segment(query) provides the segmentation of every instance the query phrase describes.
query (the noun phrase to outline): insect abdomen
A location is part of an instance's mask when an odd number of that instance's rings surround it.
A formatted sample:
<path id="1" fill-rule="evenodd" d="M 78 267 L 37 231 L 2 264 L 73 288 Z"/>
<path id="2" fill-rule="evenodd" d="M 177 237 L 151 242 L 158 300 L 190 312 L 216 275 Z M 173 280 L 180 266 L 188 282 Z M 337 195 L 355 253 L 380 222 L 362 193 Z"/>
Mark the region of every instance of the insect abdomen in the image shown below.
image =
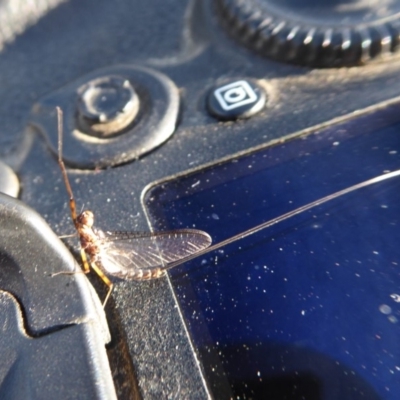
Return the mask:
<path id="1" fill-rule="evenodd" d="M 125 279 L 141 281 L 144 280 L 156 279 L 161 277 L 162 276 L 163 276 L 165 271 L 160 268 L 157 268 L 153 269 L 139 269 L 132 271 L 126 272 L 125 274 L 121 274 L 121 277 Z M 118 276 L 117 273 L 116 276 Z"/>

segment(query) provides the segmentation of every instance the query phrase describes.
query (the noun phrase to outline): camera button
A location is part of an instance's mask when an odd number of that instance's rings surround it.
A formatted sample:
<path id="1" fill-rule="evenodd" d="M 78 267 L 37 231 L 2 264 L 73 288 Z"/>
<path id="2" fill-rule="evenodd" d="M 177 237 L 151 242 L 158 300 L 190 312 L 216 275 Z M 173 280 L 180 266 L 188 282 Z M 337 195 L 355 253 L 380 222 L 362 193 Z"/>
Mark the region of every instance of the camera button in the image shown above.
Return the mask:
<path id="1" fill-rule="evenodd" d="M 233 80 L 214 87 L 210 92 L 207 101 L 207 106 L 209 113 L 221 120 L 232 120 L 248 118 L 253 116 L 264 108 L 266 101 L 266 92 L 257 84 L 254 81 L 241 79 L 242 80 Z"/>
<path id="2" fill-rule="evenodd" d="M 94 79 L 85 84 L 79 91 L 80 95 L 78 102 L 78 116 L 81 128 L 85 132 L 94 136 L 107 137 L 119 133 L 130 125 L 137 115 L 139 110 L 139 98 L 128 79 L 117 76 L 106 76 Z"/>

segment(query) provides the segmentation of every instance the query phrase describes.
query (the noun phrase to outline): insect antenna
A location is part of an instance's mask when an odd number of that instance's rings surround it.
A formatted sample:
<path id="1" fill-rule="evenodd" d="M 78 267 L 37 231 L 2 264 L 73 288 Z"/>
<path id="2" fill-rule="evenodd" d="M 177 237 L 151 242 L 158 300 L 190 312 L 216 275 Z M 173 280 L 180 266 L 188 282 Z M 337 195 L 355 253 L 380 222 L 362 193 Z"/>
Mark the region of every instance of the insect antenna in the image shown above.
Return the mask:
<path id="1" fill-rule="evenodd" d="M 69 204 L 73 221 L 76 226 L 77 213 L 76 210 L 76 204 L 70 183 L 62 156 L 63 144 L 63 113 L 60 107 L 56 107 L 57 112 L 58 132 L 58 163 L 60 167 L 63 177 L 64 181 L 69 197 Z"/>
<path id="2" fill-rule="evenodd" d="M 81 240 L 82 234 L 79 225 L 77 221 L 78 217 L 76 209 L 76 204 L 73 193 L 62 156 L 63 144 L 63 113 L 60 107 L 56 107 L 57 114 L 58 132 L 58 163 L 60 167 L 65 185 L 69 196 L 69 203 L 72 219 L 75 226 L 77 230 L 76 234 L 78 235 Z M 113 287 L 112 283 L 99 268 L 94 262 L 89 263 L 84 249 L 81 247 L 81 256 L 83 267 L 83 272 L 86 274 L 90 272 L 90 265 L 94 271 L 100 278 L 104 282 L 108 289 L 106 297 L 103 303 L 104 308 L 111 294 Z"/>

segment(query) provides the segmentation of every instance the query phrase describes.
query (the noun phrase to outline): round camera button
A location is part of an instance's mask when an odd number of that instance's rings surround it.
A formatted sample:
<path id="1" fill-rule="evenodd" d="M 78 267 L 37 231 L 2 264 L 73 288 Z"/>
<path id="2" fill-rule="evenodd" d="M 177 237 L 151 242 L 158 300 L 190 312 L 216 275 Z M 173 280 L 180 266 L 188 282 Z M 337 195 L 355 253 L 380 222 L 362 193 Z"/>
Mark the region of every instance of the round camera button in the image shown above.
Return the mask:
<path id="1" fill-rule="evenodd" d="M 240 80 L 233 80 L 214 87 L 209 93 L 207 101 L 207 107 L 210 114 L 221 120 L 232 120 L 250 118 L 264 108 L 266 101 L 266 93 L 258 84 L 251 80 L 242 79 Z"/>

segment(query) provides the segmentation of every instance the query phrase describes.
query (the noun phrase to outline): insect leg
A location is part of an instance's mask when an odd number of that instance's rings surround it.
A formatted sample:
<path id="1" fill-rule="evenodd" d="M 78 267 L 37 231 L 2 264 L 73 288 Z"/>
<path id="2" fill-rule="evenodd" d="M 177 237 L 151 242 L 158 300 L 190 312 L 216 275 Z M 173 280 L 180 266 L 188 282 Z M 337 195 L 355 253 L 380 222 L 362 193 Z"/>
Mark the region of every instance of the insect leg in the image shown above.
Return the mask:
<path id="1" fill-rule="evenodd" d="M 86 274 L 90 272 L 90 267 L 86 254 L 82 248 L 81 249 L 81 256 L 83 267 L 83 272 L 82 270 L 76 271 L 78 270 L 72 271 L 62 271 L 55 273 L 54 272 L 51 276 L 53 277 L 59 275 L 73 275 L 79 273 L 84 273 Z"/>
<path id="2" fill-rule="evenodd" d="M 94 262 L 91 262 L 91 267 L 108 288 L 108 290 L 107 294 L 103 303 L 103 308 L 105 307 L 108 300 L 111 294 L 113 288 L 113 284 L 108 278 L 99 268 Z"/>
<path id="3" fill-rule="evenodd" d="M 86 254 L 83 248 L 82 247 L 80 251 L 81 253 L 81 257 L 83 265 L 83 271 L 86 275 L 87 274 L 90 272 L 90 266 L 88 261 L 87 258 Z"/>
<path id="4" fill-rule="evenodd" d="M 58 236 L 59 239 L 62 239 L 74 237 L 78 236 L 78 234 L 76 231 L 75 233 L 66 235 Z"/>

